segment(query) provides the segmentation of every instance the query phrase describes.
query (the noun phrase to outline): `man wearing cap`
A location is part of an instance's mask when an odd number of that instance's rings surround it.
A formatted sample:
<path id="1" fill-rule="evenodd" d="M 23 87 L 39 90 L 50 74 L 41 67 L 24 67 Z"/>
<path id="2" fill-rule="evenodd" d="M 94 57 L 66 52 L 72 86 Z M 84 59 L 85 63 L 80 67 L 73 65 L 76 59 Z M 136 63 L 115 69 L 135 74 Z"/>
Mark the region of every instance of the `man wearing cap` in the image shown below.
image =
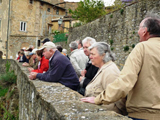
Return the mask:
<path id="1" fill-rule="evenodd" d="M 29 78 L 33 80 L 34 79 L 38 78 L 40 80 L 50 82 L 58 82 L 74 90 L 78 90 L 77 89 L 79 85 L 79 81 L 75 71 L 67 57 L 66 57 L 59 52 L 56 48 L 55 44 L 52 42 L 46 42 L 42 47 L 41 49 L 43 49 L 43 54 L 46 59 L 49 59 L 49 70 L 45 73 L 39 73 L 31 72 L 29 76 Z"/>
<path id="2" fill-rule="evenodd" d="M 51 41 L 47 38 L 45 38 L 42 42 L 44 45 L 46 42 L 50 42 Z"/>

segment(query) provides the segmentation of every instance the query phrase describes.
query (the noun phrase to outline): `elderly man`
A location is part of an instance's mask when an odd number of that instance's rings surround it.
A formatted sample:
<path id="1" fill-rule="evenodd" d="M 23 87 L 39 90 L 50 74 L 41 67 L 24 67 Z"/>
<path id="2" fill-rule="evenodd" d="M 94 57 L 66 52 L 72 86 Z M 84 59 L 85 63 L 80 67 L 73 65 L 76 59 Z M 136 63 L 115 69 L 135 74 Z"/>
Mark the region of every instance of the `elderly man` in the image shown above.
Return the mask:
<path id="1" fill-rule="evenodd" d="M 102 92 L 95 99 L 94 97 L 84 98 L 81 99 L 82 101 L 87 102 L 98 104 L 109 104 L 114 102 L 120 99 L 125 97 L 127 94 L 127 100 L 126 107 L 129 114 L 127 115 L 130 117 L 137 120 L 137 119 L 158 120 L 160 119 L 160 51 L 160 19 L 156 16 L 151 15 L 147 17 L 140 23 L 138 33 L 140 37 L 140 42 L 142 42 L 136 45 L 136 46 L 130 54 L 127 59 L 123 69 L 120 74 L 119 78 L 118 78 L 106 88 L 106 90 Z"/>
<path id="2" fill-rule="evenodd" d="M 85 70 L 84 69 L 81 73 L 81 75 L 79 79 L 80 83 L 80 88 L 79 86 L 78 92 L 83 95 L 85 94 L 85 89 L 88 84 L 93 78 L 96 74 L 98 70 L 98 68 L 93 65 L 92 64 L 90 60 L 89 60 L 86 65 Z M 88 56 L 89 59 L 90 52 L 88 48 L 94 43 L 97 41 L 95 39 L 90 37 L 85 37 L 87 38 L 83 39 L 82 44 L 83 42 L 83 49 L 86 56 Z"/>
<path id="3" fill-rule="evenodd" d="M 43 49 L 43 54 L 46 59 L 49 59 L 49 70 L 45 73 L 38 73 L 38 74 L 34 72 L 30 73 L 29 79 L 34 79 L 38 78 L 40 80 L 50 82 L 58 82 L 74 90 L 77 90 L 79 83 L 78 78 L 72 66 L 72 65 L 68 59 L 68 58 L 61 54 L 56 48 L 55 44 L 51 42 L 46 42 L 42 47 L 41 49 Z"/>
<path id="4" fill-rule="evenodd" d="M 78 49 L 83 50 L 83 47 L 82 40 L 76 40 L 76 41 L 78 45 Z"/>
<path id="5" fill-rule="evenodd" d="M 84 53 L 83 51 L 78 49 L 78 45 L 76 41 L 74 41 L 69 44 L 69 45 L 71 52 L 70 60 L 79 78 L 80 74 L 81 76 L 81 71 L 85 69 L 86 64 L 88 60 L 88 58 Z"/>

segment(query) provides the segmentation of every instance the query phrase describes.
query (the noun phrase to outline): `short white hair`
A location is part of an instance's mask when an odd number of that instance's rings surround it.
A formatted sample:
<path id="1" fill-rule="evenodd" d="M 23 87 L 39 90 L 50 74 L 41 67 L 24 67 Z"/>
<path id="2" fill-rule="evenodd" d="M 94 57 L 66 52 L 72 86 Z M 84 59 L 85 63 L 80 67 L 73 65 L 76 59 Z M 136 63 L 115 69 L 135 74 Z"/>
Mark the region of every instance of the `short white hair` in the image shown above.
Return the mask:
<path id="1" fill-rule="evenodd" d="M 89 44 L 91 45 L 97 41 L 93 38 L 91 37 L 87 37 L 82 40 L 82 44 L 86 43 L 87 42 L 91 43 Z"/>
<path id="2" fill-rule="evenodd" d="M 67 54 L 67 50 L 65 49 L 63 49 L 62 52 L 66 54 Z"/>

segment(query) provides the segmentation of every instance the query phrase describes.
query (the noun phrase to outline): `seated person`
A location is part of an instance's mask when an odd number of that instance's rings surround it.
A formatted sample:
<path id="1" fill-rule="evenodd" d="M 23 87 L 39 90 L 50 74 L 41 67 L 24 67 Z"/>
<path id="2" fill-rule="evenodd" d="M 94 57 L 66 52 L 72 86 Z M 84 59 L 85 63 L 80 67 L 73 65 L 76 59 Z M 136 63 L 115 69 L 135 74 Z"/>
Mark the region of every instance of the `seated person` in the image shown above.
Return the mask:
<path id="1" fill-rule="evenodd" d="M 105 90 L 107 86 L 111 83 L 118 77 L 120 72 L 118 68 L 114 62 L 113 63 L 114 59 L 113 54 L 111 52 L 109 45 L 104 42 L 98 42 L 93 44 L 89 47 L 90 51 L 90 59 L 93 65 L 99 68 L 98 72 L 97 73 L 91 81 L 87 86 L 86 88 L 85 95 L 87 97 L 92 96 L 96 97 L 97 96 L 103 91 Z M 121 114 L 124 112 L 122 111 L 121 110 L 121 106 L 118 105 L 120 105 L 122 101 L 118 101 L 117 103 L 113 103 L 109 105 L 107 105 L 105 106 L 109 109 L 107 110 L 111 110 Z"/>
<path id="2" fill-rule="evenodd" d="M 56 48 L 55 44 L 52 42 L 46 42 L 42 47 L 44 57 L 49 60 L 49 69 L 48 71 L 44 73 L 40 73 L 32 72 L 30 73 L 29 78 L 33 80 L 34 79 L 38 78 L 40 80 L 50 82 L 58 82 L 74 90 L 78 90 L 77 89 L 79 85 L 79 81 L 75 71 L 67 57 L 66 57 L 59 52 Z"/>
<path id="3" fill-rule="evenodd" d="M 39 62 L 38 67 L 39 68 L 34 70 L 33 68 L 29 68 L 27 69 L 31 72 L 43 73 L 47 71 L 49 67 L 49 60 L 45 58 L 42 54 L 43 54 L 43 50 L 37 50 L 36 53 L 36 57 Z"/>

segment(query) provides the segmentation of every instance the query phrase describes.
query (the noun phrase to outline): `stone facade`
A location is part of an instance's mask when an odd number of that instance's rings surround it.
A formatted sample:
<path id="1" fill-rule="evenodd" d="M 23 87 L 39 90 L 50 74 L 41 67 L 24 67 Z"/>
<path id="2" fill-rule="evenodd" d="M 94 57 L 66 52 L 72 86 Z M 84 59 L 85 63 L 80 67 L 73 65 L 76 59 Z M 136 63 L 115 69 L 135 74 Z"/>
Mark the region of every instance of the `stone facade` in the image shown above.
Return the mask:
<path id="1" fill-rule="evenodd" d="M 132 50 L 135 44 L 136 45 L 139 41 L 139 37 L 137 32 L 138 30 L 139 25 L 141 21 L 144 17 L 148 11 L 155 10 L 160 11 L 160 6 L 159 8 L 160 2 L 159 0 L 150 0 L 148 1 L 144 0 L 142 1 L 137 3 L 131 4 L 131 5 L 124 8 L 116 11 L 112 13 L 108 14 L 103 17 L 85 25 L 73 29 L 68 38 L 68 44 L 72 41 L 76 40 L 77 39 L 83 39 L 88 36 L 95 38 L 98 41 L 104 41 L 110 44 L 113 40 L 113 43 L 111 47 L 116 55 L 117 61 L 116 59 L 116 63 L 121 70 L 123 66 L 126 59 L 128 55 Z M 125 52 L 124 50 L 124 46 L 126 48 L 128 45 L 129 49 L 129 50 Z M 66 43 L 64 43 L 65 45 L 66 47 Z"/>
<path id="2" fill-rule="evenodd" d="M 92 120 L 102 120 L 106 119 L 111 120 L 132 120 L 124 116 L 119 115 L 112 111 L 107 111 L 107 109 L 103 106 L 95 105 L 81 102 L 80 100 L 83 96 L 76 92 L 58 83 L 44 82 L 37 80 L 30 80 L 28 77 L 29 73 L 26 67 L 23 67 L 21 63 L 17 63 L 16 61 L 12 60 L 8 60 L 10 62 L 11 64 L 11 70 L 14 70 L 16 75 L 17 75 L 17 85 L 19 93 L 19 120 L 85 120 L 83 119 Z M 0 73 L 3 73 L 5 70 L 5 65 L 7 61 L 7 60 L 2 60 L 0 60 Z"/>
<path id="3" fill-rule="evenodd" d="M 33 1 L 32 5 L 29 0 L 3 0 L 1 5 L 0 3 L 0 12 L 2 7 L 3 14 L 1 14 L 0 13 L 0 18 L 2 16 L 2 42 L 0 41 L 0 51 L 3 51 L 4 54 L 7 54 L 8 58 L 15 58 L 17 53 L 21 48 L 26 47 L 27 49 L 28 45 L 34 45 L 35 49 L 37 46 L 38 40 L 42 40 L 44 38 L 49 36 L 52 30 L 51 29 L 52 26 L 51 21 L 54 18 L 61 17 L 65 15 L 65 9 L 54 5 L 52 0 L 44 1 L 46 0 L 41 1 L 37 0 L 33 0 Z M 22 24 L 25 24 L 25 27 L 22 28 L 27 30 L 22 31 L 21 29 Z M 51 41 L 53 39 L 51 35 L 50 37 Z M 6 46 L 8 47 L 6 49 L 5 45 Z M 57 12 L 58 9 L 58 14 Z"/>

